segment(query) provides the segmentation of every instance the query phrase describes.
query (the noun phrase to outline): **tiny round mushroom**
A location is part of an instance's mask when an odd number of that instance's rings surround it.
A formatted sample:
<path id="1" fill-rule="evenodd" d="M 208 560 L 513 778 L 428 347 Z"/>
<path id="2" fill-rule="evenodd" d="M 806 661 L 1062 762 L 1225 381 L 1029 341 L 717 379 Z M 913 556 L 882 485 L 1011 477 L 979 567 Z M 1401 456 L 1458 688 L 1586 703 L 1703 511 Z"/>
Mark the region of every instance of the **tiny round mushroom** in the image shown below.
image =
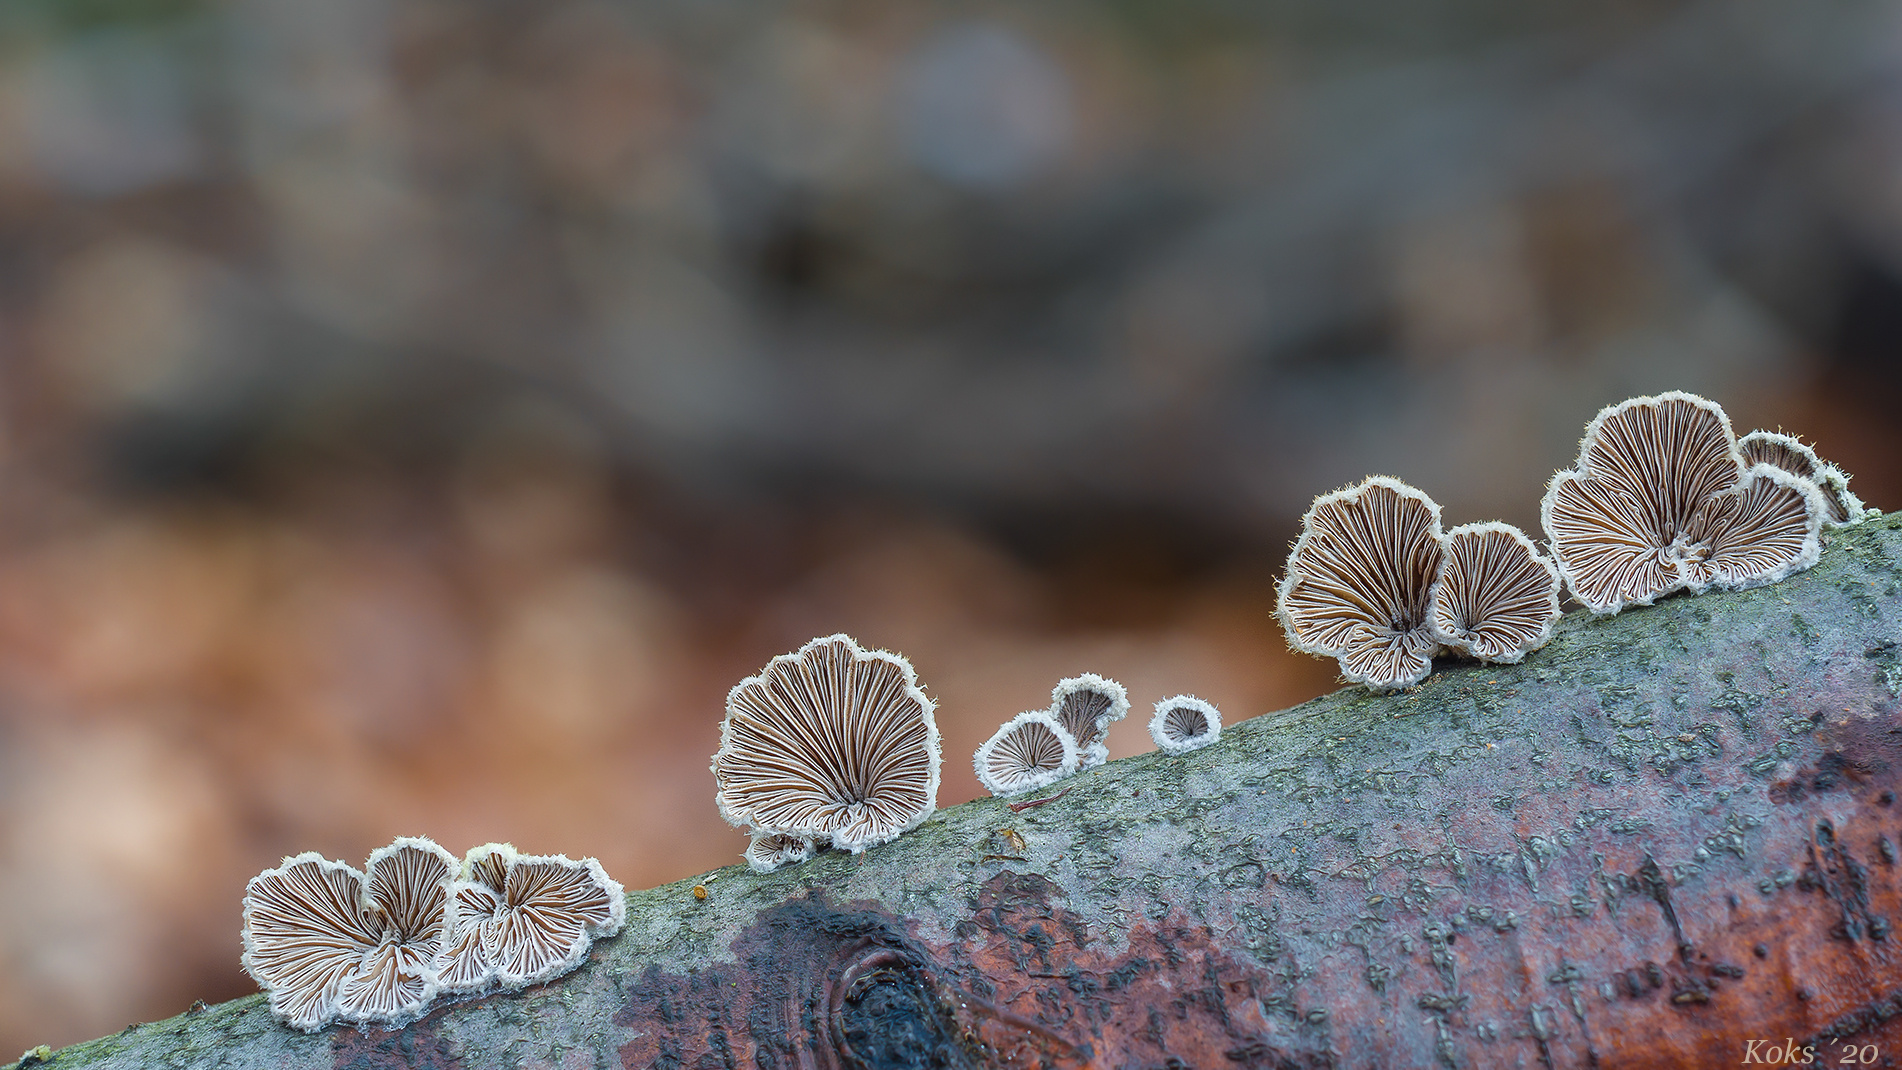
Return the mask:
<path id="1" fill-rule="evenodd" d="M 1025 711 L 1005 723 L 973 754 L 973 767 L 979 781 L 993 796 L 1010 796 L 1041 789 L 1076 772 L 1079 766 L 1080 753 L 1074 738 L 1049 711 Z"/>
<path id="2" fill-rule="evenodd" d="M 1485 662 L 1514 663 L 1550 640 L 1561 613 L 1559 601 L 1560 581 L 1556 565 L 1538 551 L 1530 539 L 1517 527 L 1499 522 L 1465 524 L 1448 531 L 1442 541 L 1442 566 L 1434 588 L 1430 620 L 1435 637 L 1445 646 Z"/>
<path id="3" fill-rule="evenodd" d="M 1814 483 L 1822 493 L 1826 511 L 1822 522 L 1828 527 L 1843 526 L 1860 522 L 1869 512 L 1862 501 L 1848 489 L 1849 475 L 1837 466 L 1824 461 L 1809 446 L 1793 436 L 1758 430 L 1739 439 L 1739 448 L 1746 465 L 1769 464 Z"/>
<path id="4" fill-rule="evenodd" d="M 1048 711 L 1072 736 L 1079 750 L 1079 770 L 1100 766 L 1108 760 L 1106 740 L 1108 725 L 1126 716 L 1130 708 L 1126 688 L 1116 681 L 1090 672 L 1064 679 L 1053 688 L 1051 705 Z"/>
<path id="5" fill-rule="evenodd" d="M 935 809 L 942 757 L 932 703 L 919 686 L 910 663 L 895 653 L 863 649 L 847 635 L 837 634 L 812 640 L 797 652 L 775 657 L 759 675 L 745 679 L 729 693 L 720 749 L 713 757 L 717 805 L 727 822 L 759 834 L 823 837 L 834 846 L 856 853 L 893 839 L 924 821 Z"/>
<path id="6" fill-rule="evenodd" d="M 1696 395 L 1677 391 L 1629 400 L 1602 410 L 1587 427 L 1575 468 L 1556 473 L 1542 502 L 1541 519 L 1567 589 L 1594 613 L 1607 615 L 1685 588 L 1696 594 L 1711 587 L 1738 588 L 1773 582 L 1814 563 L 1820 551 L 1821 494 L 1811 484 L 1769 465 L 1746 466 L 1722 406 Z"/>
<path id="7" fill-rule="evenodd" d="M 470 993 L 517 989 L 557 977 L 580 964 L 594 940 L 616 934 L 624 923 L 626 906 L 622 886 L 607 875 L 596 858 L 572 860 L 563 855 L 522 856 L 512 845 L 491 843 L 472 849 L 464 859 L 453 887 L 457 909 L 456 923 L 435 964 L 445 992 Z"/>
<path id="8" fill-rule="evenodd" d="M 1414 686 L 1431 672 L 1432 658 L 1441 648 L 1429 625 L 1431 590 L 1441 567 L 1440 508 L 1426 494 L 1397 479 L 1374 475 L 1351 487 L 1317 498 L 1303 518 L 1303 531 L 1291 550 L 1284 578 L 1278 588 L 1277 611 L 1291 647 L 1306 653 L 1336 657 L 1348 682 L 1364 684 L 1378 691 Z"/>
<path id="9" fill-rule="evenodd" d="M 750 868 L 757 872 L 768 873 L 783 867 L 806 861 L 815 856 L 819 848 L 818 842 L 814 837 L 777 834 L 761 834 L 752 837 L 744 856 Z"/>
<path id="10" fill-rule="evenodd" d="M 1211 703 L 1191 695 L 1179 695 L 1157 701 L 1149 726 L 1150 735 L 1160 749 L 1173 754 L 1186 753 L 1212 744 L 1220 738 L 1222 726 L 1219 710 Z"/>
<path id="11" fill-rule="evenodd" d="M 455 918 L 449 890 L 457 860 L 428 839 L 404 837 L 372 853 L 363 872 L 310 851 L 287 859 L 248 882 L 242 908 L 243 967 L 266 992 L 274 1015 L 293 1028 L 313 1033 L 336 1019 L 397 1029 L 421 1016 L 440 987 L 433 963 Z"/>

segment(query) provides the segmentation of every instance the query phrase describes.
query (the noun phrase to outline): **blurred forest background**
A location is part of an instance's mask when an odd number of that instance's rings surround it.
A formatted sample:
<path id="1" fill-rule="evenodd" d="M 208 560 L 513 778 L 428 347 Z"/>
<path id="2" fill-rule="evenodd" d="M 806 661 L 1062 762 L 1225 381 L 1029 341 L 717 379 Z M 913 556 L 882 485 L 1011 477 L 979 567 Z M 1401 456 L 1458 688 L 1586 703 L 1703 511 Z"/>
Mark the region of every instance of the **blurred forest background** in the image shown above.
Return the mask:
<path id="1" fill-rule="evenodd" d="M 811 636 L 839 631 L 910 656 L 941 707 L 947 806 L 979 794 L 967 756 L 1007 716 L 1044 705 L 1058 677 L 1094 670 L 1129 684 L 1136 711 L 1111 734 L 1116 756 L 1150 749 L 1143 723 L 1155 699 L 1194 691 L 1239 720 L 1334 687 L 1333 664 L 1289 655 L 1271 611 L 1274 578 L 1309 498 L 1376 471 L 1412 480 L 1444 504 L 1447 524 L 1499 517 L 1535 531 L 1541 490 L 1602 404 L 1675 387 L 1723 401 L 1738 425 L 1802 432 L 1878 507 L 1902 501 L 1902 8 L 1893 0 L 1614 0 L 1610 3 L 1071 0 L 1029 6 L 889 0 L 8 0 L 0 6 L 0 1052 L 73 1041 L 253 990 L 236 965 L 243 882 L 307 848 L 355 863 L 399 833 L 597 857 L 635 889 L 737 861 L 745 840 L 717 818 L 708 768 L 728 687 Z"/>

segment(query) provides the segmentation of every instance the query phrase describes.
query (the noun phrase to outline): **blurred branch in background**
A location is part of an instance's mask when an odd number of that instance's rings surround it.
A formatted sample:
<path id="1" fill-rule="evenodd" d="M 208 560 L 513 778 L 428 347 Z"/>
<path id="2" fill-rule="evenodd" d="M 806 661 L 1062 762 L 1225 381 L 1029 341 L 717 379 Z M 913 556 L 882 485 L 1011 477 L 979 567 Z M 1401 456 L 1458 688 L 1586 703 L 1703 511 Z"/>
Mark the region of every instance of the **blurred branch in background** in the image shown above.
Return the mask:
<path id="1" fill-rule="evenodd" d="M 1674 387 L 1718 397 L 1742 423 L 1803 432 L 1880 507 L 1902 488 L 1894 411 L 1902 394 L 1902 26 L 1893 2 L 1351 5 L 1115 2 L 1014 9 L 920 3 L 452 3 L 421 0 L 20 0 L 0 14 L 0 894 L 0 1050 L 71 1041 L 247 988 L 236 967 L 236 902 L 245 877 L 299 849 L 353 859 L 400 833 L 597 855 L 632 888 L 735 860 L 745 841 L 718 822 L 706 769 L 726 688 L 808 637 L 840 630 L 910 655 L 943 710 L 949 803 L 979 791 L 961 756 L 1063 676 L 1090 669 L 1123 680 L 1138 705 L 1191 690 L 1236 716 L 1281 707 L 1330 686 L 1327 667 L 1288 655 L 1269 608 L 1274 573 L 1310 496 L 1375 471 L 1428 487 L 1453 523 L 1495 517 L 1533 528 L 1539 492 L 1600 404 Z M 1118 756 L 1149 747 L 1134 721 L 1111 735 Z"/>

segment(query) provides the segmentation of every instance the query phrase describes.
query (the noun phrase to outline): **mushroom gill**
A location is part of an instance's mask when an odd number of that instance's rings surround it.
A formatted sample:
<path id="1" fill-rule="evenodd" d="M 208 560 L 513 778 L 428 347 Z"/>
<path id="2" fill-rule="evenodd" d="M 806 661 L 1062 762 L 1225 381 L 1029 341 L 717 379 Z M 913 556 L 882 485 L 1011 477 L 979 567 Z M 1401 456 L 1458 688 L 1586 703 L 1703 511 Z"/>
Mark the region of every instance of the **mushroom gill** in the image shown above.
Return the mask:
<path id="1" fill-rule="evenodd" d="M 1346 680 L 1384 691 L 1410 686 L 1425 678 L 1440 644 L 1431 631 L 1429 619 L 1431 591 L 1441 565 L 1440 508 L 1424 493 L 1398 480 L 1375 475 L 1354 486 L 1317 498 L 1303 518 L 1303 530 L 1289 555 L 1286 574 L 1278 590 L 1277 611 L 1293 649 L 1337 658 Z"/>
<path id="2" fill-rule="evenodd" d="M 1015 795 L 1045 787 L 1078 771 L 1080 754 L 1073 735 L 1047 711 L 1026 711 L 1004 723 L 973 755 L 973 768 L 980 783 L 995 796 Z"/>
<path id="3" fill-rule="evenodd" d="M 760 833 L 821 837 L 854 853 L 891 840 L 924 821 L 935 808 L 941 756 L 932 703 L 918 685 L 911 665 L 898 654 L 862 650 L 849 636 L 838 634 L 810 641 L 797 652 L 775 657 L 759 675 L 745 679 L 729 693 L 720 749 L 713 757 L 717 804 L 728 823 Z"/>

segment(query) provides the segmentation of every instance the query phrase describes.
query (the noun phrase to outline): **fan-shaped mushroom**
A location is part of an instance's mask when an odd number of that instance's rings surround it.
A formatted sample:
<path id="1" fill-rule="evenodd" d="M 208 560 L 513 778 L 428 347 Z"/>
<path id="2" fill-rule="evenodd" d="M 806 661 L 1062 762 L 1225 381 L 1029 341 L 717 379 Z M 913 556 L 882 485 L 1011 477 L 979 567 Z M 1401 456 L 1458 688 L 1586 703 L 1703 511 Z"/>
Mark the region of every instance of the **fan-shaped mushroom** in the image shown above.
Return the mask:
<path id="1" fill-rule="evenodd" d="M 1824 507 L 1815 486 L 1769 465 L 1746 467 L 1721 406 L 1690 393 L 1673 392 L 1630 400 L 1602 410 L 1587 427 L 1576 468 L 1555 474 L 1542 504 L 1542 521 L 1567 588 L 1594 613 L 1612 613 L 1631 605 L 1647 605 L 1672 590 L 1747 587 L 1776 581 L 1814 562 L 1820 550 L 1818 531 Z"/>
<path id="2" fill-rule="evenodd" d="M 457 862 L 446 850 L 424 838 L 401 838 L 371 855 L 363 872 L 312 853 L 299 854 L 249 881 L 243 903 L 243 966 L 267 993 L 272 1011 L 289 1026 L 312 1033 L 336 1019 L 397 1028 L 421 1016 L 440 985 L 433 962 L 455 917 L 449 890 Z"/>
<path id="3" fill-rule="evenodd" d="M 1004 723 L 973 755 L 974 770 L 980 783 L 995 796 L 1015 795 L 1045 787 L 1077 771 L 1080 759 L 1079 749 L 1071 733 L 1049 711 L 1026 711 Z"/>
<path id="4" fill-rule="evenodd" d="M 749 826 L 757 833 L 823 837 L 853 853 L 887 842 L 924 821 L 935 808 L 941 757 L 933 704 L 918 685 L 911 665 L 898 654 L 862 650 L 850 637 L 840 634 L 812 640 L 797 652 L 777 657 L 757 676 L 746 678 L 729 693 L 720 747 L 711 764 L 717 783 L 716 801 L 724 818 L 736 827 Z"/>
<path id="5" fill-rule="evenodd" d="M 1442 565 L 1433 591 L 1430 621 L 1433 633 L 1441 644 L 1483 661 L 1514 663 L 1549 640 L 1560 614 L 1558 569 L 1517 527 L 1499 522 L 1464 524 L 1446 533 L 1442 540 Z"/>
<path id="6" fill-rule="evenodd" d="M 816 855 L 819 845 L 813 837 L 772 834 L 753 835 L 745 854 L 745 858 L 750 867 L 757 872 L 766 873 L 790 865 L 808 860 Z"/>
<path id="7" fill-rule="evenodd" d="M 1866 506 L 1848 489 L 1849 475 L 1838 467 L 1820 459 L 1813 449 L 1793 436 L 1759 430 L 1744 436 L 1739 442 L 1740 452 L 1746 464 L 1769 464 L 1814 483 L 1822 493 L 1826 511 L 1822 519 L 1826 526 L 1841 526 L 1860 522 L 1867 514 Z"/>
<path id="8" fill-rule="evenodd" d="M 1180 695 L 1157 701 L 1149 727 L 1150 734 L 1159 748 L 1169 753 L 1180 754 L 1210 745 L 1220 738 L 1222 724 L 1219 711 L 1213 704 L 1190 695 Z"/>
<path id="9" fill-rule="evenodd" d="M 1426 494 L 1398 480 L 1375 475 L 1354 486 L 1317 498 L 1303 518 L 1303 530 L 1289 555 L 1286 574 L 1278 589 L 1277 611 L 1293 649 L 1338 658 L 1345 679 L 1384 691 L 1409 686 L 1423 680 L 1440 645 L 1429 624 L 1431 590 L 1441 567 L 1440 509 Z"/>
<path id="10" fill-rule="evenodd" d="M 477 993 L 492 988 L 512 990 L 557 977 L 580 964 L 594 940 L 619 932 L 625 917 L 623 886 L 608 877 L 596 859 L 520 855 L 510 844 L 489 844 L 473 849 L 465 858 L 454 886 L 456 917 L 451 939 L 446 941 L 435 967 L 445 990 Z"/>
<path id="11" fill-rule="evenodd" d="M 1102 766 L 1108 759 L 1106 737 L 1108 725 L 1126 716 L 1130 707 L 1126 689 L 1119 682 L 1091 673 L 1085 673 L 1078 676 L 1061 680 L 1053 690 L 1049 713 L 1074 739 L 1079 752 L 1078 770 Z"/>

